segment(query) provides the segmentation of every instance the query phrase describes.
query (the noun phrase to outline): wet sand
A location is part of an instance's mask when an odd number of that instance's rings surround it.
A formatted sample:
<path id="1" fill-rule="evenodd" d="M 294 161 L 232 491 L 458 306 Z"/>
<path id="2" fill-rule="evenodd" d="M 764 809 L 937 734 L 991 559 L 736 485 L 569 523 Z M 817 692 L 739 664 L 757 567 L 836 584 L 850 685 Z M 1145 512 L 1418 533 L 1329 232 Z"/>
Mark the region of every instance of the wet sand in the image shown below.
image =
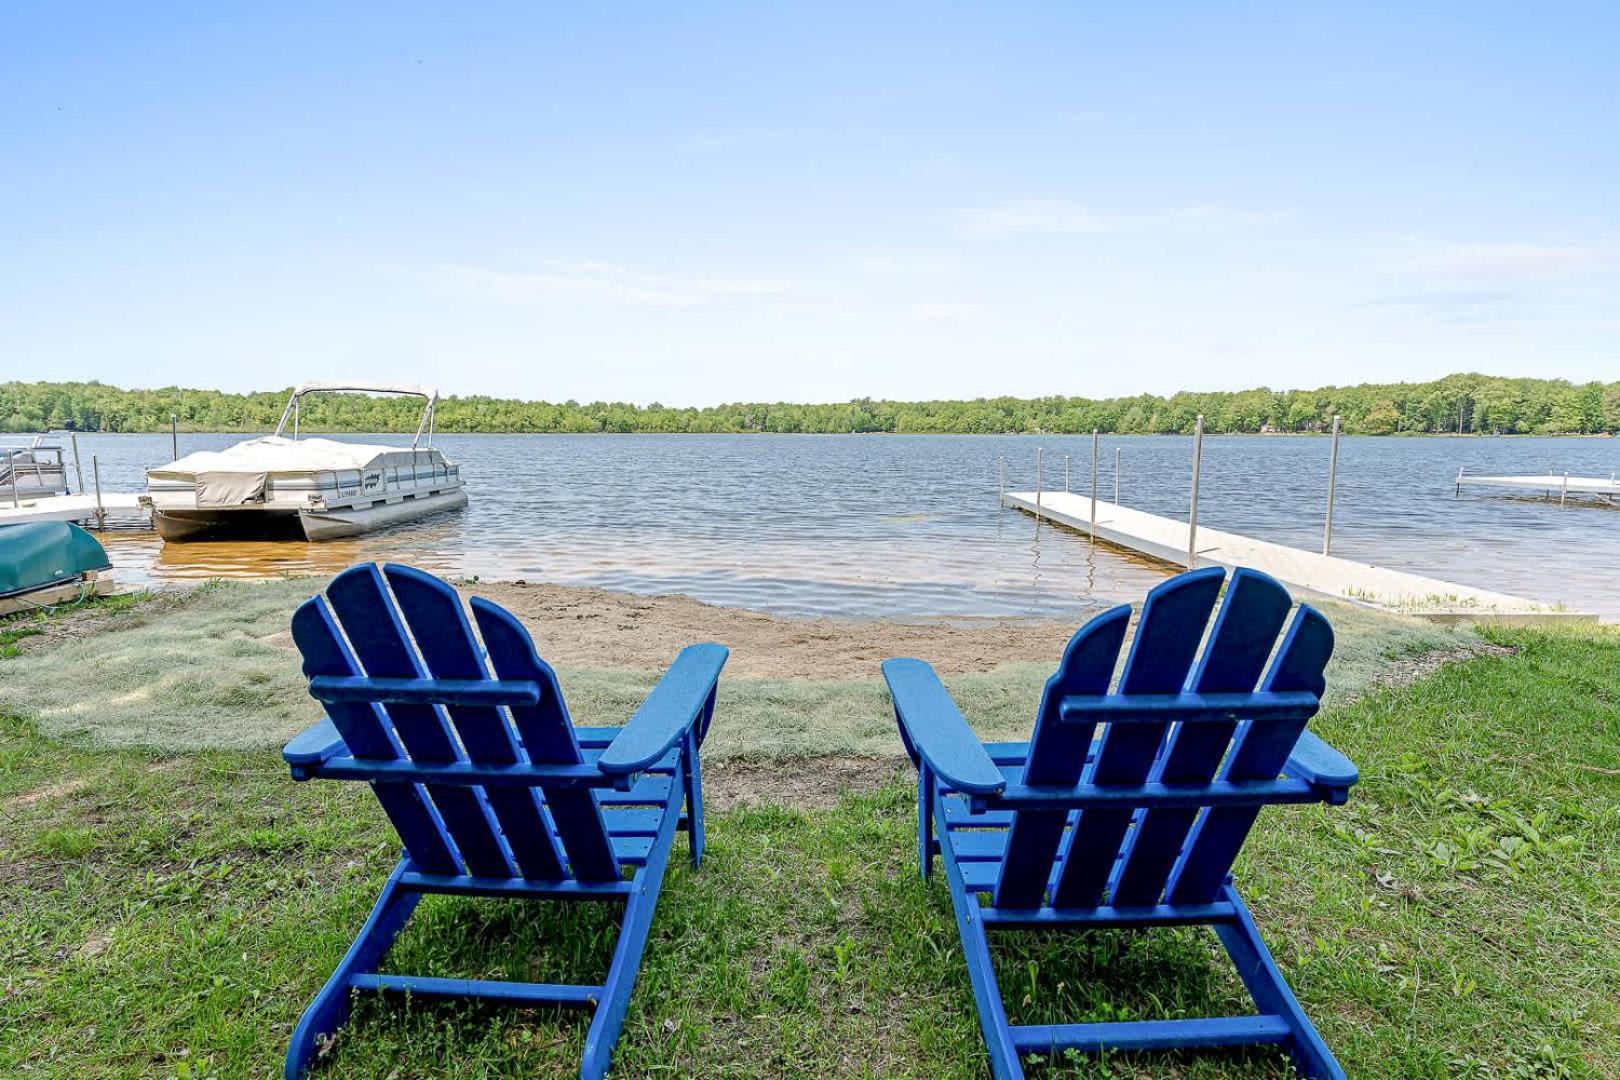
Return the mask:
<path id="1" fill-rule="evenodd" d="M 681 595 L 644 596 L 578 586 L 483 582 L 457 585 L 466 596 L 482 595 L 508 608 L 530 627 L 540 652 L 557 665 L 639 669 L 662 669 L 682 646 L 697 641 L 720 641 L 733 650 L 726 669 L 729 676 L 823 679 L 877 679 L 882 660 L 898 656 L 923 656 L 944 674 L 982 673 L 1008 663 L 1027 661 L 1056 662 L 1077 625 L 1047 620 L 958 620 L 924 623 L 902 623 L 885 620 L 801 619 L 713 606 Z"/>

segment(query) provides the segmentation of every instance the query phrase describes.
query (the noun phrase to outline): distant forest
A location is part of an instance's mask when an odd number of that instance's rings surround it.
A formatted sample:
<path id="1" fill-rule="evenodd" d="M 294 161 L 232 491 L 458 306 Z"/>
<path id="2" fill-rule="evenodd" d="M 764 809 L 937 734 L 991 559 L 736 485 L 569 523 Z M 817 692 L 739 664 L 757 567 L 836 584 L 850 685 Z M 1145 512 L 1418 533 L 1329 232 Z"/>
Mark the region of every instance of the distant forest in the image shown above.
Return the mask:
<path id="1" fill-rule="evenodd" d="M 1347 433 L 1378 435 L 1413 433 L 1587 434 L 1620 432 L 1620 382 L 1575 384 L 1559 380 L 1456 374 L 1435 381 L 1278 391 L 1268 389 L 1100 399 L 1075 397 L 1009 398 L 908 402 L 865 399 L 833 404 L 743 403 L 687 408 L 612 402 L 545 402 L 475 396 L 446 398 L 439 404 L 437 424 L 439 431 L 499 433 L 1090 433 L 1190 433 L 1200 412 L 1210 433 L 1323 432 L 1339 414 Z M 0 382 L 0 431 L 19 432 L 61 429 L 119 432 L 167 431 L 172 413 L 186 431 L 262 432 L 273 429 L 291 389 L 244 394 L 177 388 L 125 390 L 95 382 Z M 306 401 L 301 420 L 304 431 L 367 432 L 413 429 L 421 408 L 418 399 L 320 394 Z"/>

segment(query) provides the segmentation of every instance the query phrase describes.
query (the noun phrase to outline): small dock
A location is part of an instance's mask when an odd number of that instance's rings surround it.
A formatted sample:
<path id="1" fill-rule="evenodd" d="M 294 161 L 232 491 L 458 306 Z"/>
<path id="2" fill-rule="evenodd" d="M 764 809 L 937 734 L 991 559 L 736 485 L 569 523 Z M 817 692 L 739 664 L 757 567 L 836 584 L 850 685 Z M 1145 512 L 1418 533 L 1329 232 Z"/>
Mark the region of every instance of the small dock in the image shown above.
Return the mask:
<path id="1" fill-rule="evenodd" d="M 1199 525 L 1196 535 L 1198 565 L 1246 566 L 1265 572 L 1294 588 L 1332 599 L 1438 622 L 1488 622 L 1518 624 L 1596 620 L 1596 616 L 1545 603 L 1260 540 Z M 1097 500 L 1094 530 L 1090 496 L 1063 492 L 1008 492 L 1004 503 L 1050 522 L 1089 534 L 1102 541 L 1179 566 L 1188 564 L 1189 523 Z"/>
<path id="2" fill-rule="evenodd" d="M 0 525 L 40 521 L 59 520 L 100 526 L 103 522 L 109 527 L 150 528 L 150 512 L 139 504 L 139 495 L 132 493 L 105 493 L 98 497 L 93 494 L 47 495 L 10 500 L 0 494 Z"/>
<path id="3" fill-rule="evenodd" d="M 1571 496 L 1593 496 L 1598 502 L 1611 503 L 1620 493 L 1620 483 L 1612 473 L 1609 478 L 1576 476 L 1568 474 L 1526 475 L 1468 475 L 1460 468 L 1456 480 L 1456 494 L 1466 487 L 1493 488 L 1540 494 L 1549 501 L 1556 497 L 1561 505 Z"/>

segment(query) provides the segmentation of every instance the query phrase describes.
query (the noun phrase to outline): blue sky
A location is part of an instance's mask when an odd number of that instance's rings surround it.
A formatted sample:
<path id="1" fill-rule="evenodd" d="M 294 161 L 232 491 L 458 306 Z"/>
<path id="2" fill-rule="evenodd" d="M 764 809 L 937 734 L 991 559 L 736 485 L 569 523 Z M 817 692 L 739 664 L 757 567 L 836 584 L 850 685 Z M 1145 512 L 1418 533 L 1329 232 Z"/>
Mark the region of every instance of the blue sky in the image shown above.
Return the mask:
<path id="1" fill-rule="evenodd" d="M 472 6 L 11 3 L 0 14 L 0 376 L 251 389 L 335 375 L 437 382 L 446 392 L 672 403 L 1144 392 L 1427 378 L 1451 371 L 1620 378 L 1620 7 L 1590 4 L 1020 5 L 476 5 Z"/>

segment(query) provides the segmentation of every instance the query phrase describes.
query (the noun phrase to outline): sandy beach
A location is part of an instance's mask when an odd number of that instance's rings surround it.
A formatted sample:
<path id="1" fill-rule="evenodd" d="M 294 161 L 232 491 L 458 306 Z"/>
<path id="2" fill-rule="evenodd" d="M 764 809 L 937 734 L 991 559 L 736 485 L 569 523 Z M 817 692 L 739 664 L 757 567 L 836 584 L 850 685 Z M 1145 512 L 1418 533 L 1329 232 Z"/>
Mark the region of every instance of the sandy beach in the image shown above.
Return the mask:
<path id="1" fill-rule="evenodd" d="M 538 584 L 482 582 L 458 585 L 465 596 L 482 595 L 508 608 L 532 628 L 540 651 L 555 664 L 638 669 L 663 666 L 686 643 L 708 640 L 723 642 L 733 650 L 726 671 L 731 676 L 818 679 L 877 678 L 880 661 L 895 656 L 923 656 L 945 674 L 983 673 L 1008 663 L 1037 660 L 1056 662 L 1076 625 L 1048 620 L 956 620 L 919 623 L 852 619 L 799 619 L 707 604 L 682 595 L 643 596 L 594 588 Z"/>

